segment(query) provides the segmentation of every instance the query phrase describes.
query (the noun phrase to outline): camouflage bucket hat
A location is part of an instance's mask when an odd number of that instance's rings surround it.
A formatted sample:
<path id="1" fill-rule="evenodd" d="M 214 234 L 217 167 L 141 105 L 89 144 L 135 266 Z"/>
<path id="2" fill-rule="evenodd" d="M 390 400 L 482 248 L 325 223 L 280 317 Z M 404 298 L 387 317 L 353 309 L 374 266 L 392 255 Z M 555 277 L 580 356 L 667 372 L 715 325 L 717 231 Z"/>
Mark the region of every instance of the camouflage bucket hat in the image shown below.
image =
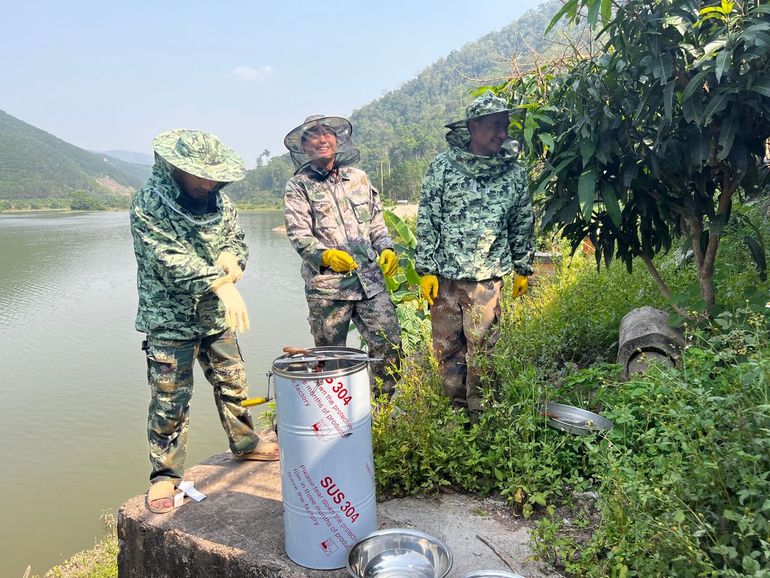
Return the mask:
<path id="1" fill-rule="evenodd" d="M 506 100 L 496 95 L 491 91 L 486 91 L 467 106 L 465 112 L 465 118 L 446 125 L 446 128 L 455 128 L 462 125 L 466 125 L 469 120 L 485 116 L 502 112 L 510 112 L 513 110 L 508 104 Z"/>
<path id="2" fill-rule="evenodd" d="M 303 123 L 288 133 L 284 139 L 284 144 L 289 151 L 293 153 L 304 153 L 302 146 L 302 138 L 307 133 L 323 129 L 330 130 L 336 135 L 338 147 L 342 147 L 351 139 L 352 133 L 352 125 L 346 118 L 336 116 L 312 115 L 307 117 Z"/>
<path id="3" fill-rule="evenodd" d="M 245 177 L 246 171 L 244 163 L 237 153 L 219 141 L 216 136 L 202 131 L 185 129 L 175 129 L 159 134 L 152 142 L 153 149 L 158 155 L 175 167 L 183 171 L 198 177 L 218 182 L 226 183 L 238 181 Z"/>

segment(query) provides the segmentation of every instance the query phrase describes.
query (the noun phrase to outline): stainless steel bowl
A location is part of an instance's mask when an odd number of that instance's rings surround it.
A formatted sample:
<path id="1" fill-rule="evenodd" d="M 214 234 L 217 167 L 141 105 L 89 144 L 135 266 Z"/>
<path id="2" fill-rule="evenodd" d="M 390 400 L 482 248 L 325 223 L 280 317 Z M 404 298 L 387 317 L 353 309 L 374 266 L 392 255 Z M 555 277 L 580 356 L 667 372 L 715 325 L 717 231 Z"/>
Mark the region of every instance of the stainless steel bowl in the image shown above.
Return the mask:
<path id="1" fill-rule="evenodd" d="M 462 577 L 465 578 L 525 578 L 520 574 L 515 574 L 512 572 L 507 572 L 504 570 L 474 570 L 473 572 L 469 572 Z"/>
<path id="2" fill-rule="evenodd" d="M 451 569 L 453 561 L 451 552 L 443 542 L 434 537 L 419 531 L 411 529 L 392 528 L 373 532 L 355 544 L 348 554 L 347 570 L 354 578 L 445 578 Z"/>
<path id="3" fill-rule="evenodd" d="M 577 435 L 585 435 L 602 431 L 608 431 L 613 428 L 613 423 L 598 414 L 573 406 L 552 402 L 547 402 L 541 412 L 548 417 L 548 424 L 557 429 Z"/>

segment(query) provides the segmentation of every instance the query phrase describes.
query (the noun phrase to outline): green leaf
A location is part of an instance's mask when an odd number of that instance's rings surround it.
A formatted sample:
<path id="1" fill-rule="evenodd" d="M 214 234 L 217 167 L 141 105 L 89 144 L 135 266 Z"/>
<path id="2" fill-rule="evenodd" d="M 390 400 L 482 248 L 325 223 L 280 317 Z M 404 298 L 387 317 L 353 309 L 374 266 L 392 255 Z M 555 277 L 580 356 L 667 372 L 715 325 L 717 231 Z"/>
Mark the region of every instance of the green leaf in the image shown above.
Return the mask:
<path id="1" fill-rule="evenodd" d="M 396 231 L 397 234 L 403 239 L 407 246 L 413 249 L 417 247 L 417 241 L 414 234 L 405 222 L 393 212 L 389 210 L 384 210 L 383 215 L 386 225 Z"/>
<path id="2" fill-rule="evenodd" d="M 543 34 L 547 34 L 556 24 L 560 20 L 566 15 L 569 15 L 569 20 L 572 21 L 576 17 L 578 0 L 568 0 L 554 16 Z"/>
<path id="3" fill-rule="evenodd" d="M 717 157 L 719 161 L 726 159 L 729 154 L 732 147 L 735 135 L 739 124 L 735 114 L 725 117 L 720 127 L 719 142 L 721 149 Z"/>
<path id="4" fill-rule="evenodd" d="M 581 212 L 583 219 L 586 223 L 590 222 L 596 190 L 596 167 L 591 167 L 583 172 L 579 178 L 578 185 L 578 195 L 580 204 Z"/>
<path id="5" fill-rule="evenodd" d="M 690 158 L 693 165 L 699 165 L 708 159 L 710 148 L 710 137 L 702 131 L 697 125 L 691 125 L 687 131 L 687 141 Z"/>
<path id="6" fill-rule="evenodd" d="M 538 137 L 542 143 L 550 149 L 553 150 L 555 145 L 553 137 L 550 133 L 539 133 Z"/>
<path id="7" fill-rule="evenodd" d="M 710 6 L 702 9 L 699 12 L 700 15 L 704 15 L 716 13 L 724 16 L 724 12 L 722 8 L 717 6 Z"/>
<path id="8" fill-rule="evenodd" d="M 617 197 L 613 188 L 607 183 L 602 183 L 602 196 L 608 214 L 614 225 L 620 227 L 622 220 L 621 211 Z"/>
<path id="9" fill-rule="evenodd" d="M 671 80 L 665 87 L 663 92 L 664 98 L 664 110 L 665 118 L 670 121 L 672 120 L 673 94 L 675 86 L 675 82 Z"/>
<path id="10" fill-rule="evenodd" d="M 759 79 L 751 84 L 748 89 L 770 98 L 770 78 L 765 77 Z"/>
<path id="11" fill-rule="evenodd" d="M 759 272 L 760 280 L 764 282 L 767 278 L 767 262 L 764 247 L 760 244 L 756 238 L 749 236 L 745 236 L 743 239 Z"/>
<path id="12" fill-rule="evenodd" d="M 550 171 L 552 175 L 559 176 L 564 169 L 577 158 L 577 154 L 568 154 Z"/>
<path id="13" fill-rule="evenodd" d="M 702 91 L 704 85 L 704 81 L 709 72 L 710 71 L 701 71 L 691 78 L 686 87 L 683 93 L 682 98 L 683 102 L 687 102 L 696 90 Z"/>
<path id="14" fill-rule="evenodd" d="M 711 59 L 716 52 L 724 47 L 726 43 L 726 40 L 717 40 L 709 43 L 704 47 L 704 51 L 703 55 L 694 62 L 693 65 L 695 68 L 699 68 L 703 63 Z"/>
<path id="15" fill-rule="evenodd" d="M 682 105 L 682 113 L 685 119 L 689 123 L 695 123 L 698 125 L 702 125 L 703 121 L 703 108 L 700 93 L 684 101 Z"/>
<path id="16" fill-rule="evenodd" d="M 601 6 L 601 0 L 593 0 L 590 4 L 589 9 L 587 15 L 587 19 L 590 25 L 591 26 L 595 26 L 598 20 L 599 10 Z"/>
<path id="17" fill-rule="evenodd" d="M 710 101 L 706 107 L 704 113 L 704 125 L 709 123 L 712 115 L 722 111 L 726 107 L 729 94 L 725 92 L 722 92 L 715 95 Z"/>
<path id="18" fill-rule="evenodd" d="M 659 70 L 659 77 L 662 83 L 666 83 L 671 76 L 673 64 L 671 56 L 667 53 L 661 53 L 658 57 L 658 62 L 656 67 L 654 68 L 654 72 Z"/>
<path id="19" fill-rule="evenodd" d="M 601 0 L 601 15 L 602 23 L 606 26 L 610 22 L 612 15 L 612 0 Z"/>
<path id="20" fill-rule="evenodd" d="M 530 117 L 527 117 L 525 121 L 524 135 L 524 139 L 528 148 L 532 148 L 532 140 L 535 128 L 538 126 Z"/>
<path id="21" fill-rule="evenodd" d="M 417 273 L 413 262 L 410 261 L 407 265 L 405 272 L 408 284 L 413 285 L 419 285 L 420 281 L 420 275 Z"/>
<path id="22" fill-rule="evenodd" d="M 583 167 L 586 167 L 590 162 L 594 154 L 596 146 L 592 140 L 588 139 L 583 139 L 580 143 L 580 151 L 582 159 Z"/>
<path id="23" fill-rule="evenodd" d="M 386 287 L 389 293 L 394 293 L 398 288 L 400 284 L 398 280 L 395 279 L 395 277 L 384 277 Z"/>
<path id="24" fill-rule="evenodd" d="M 716 70 L 715 72 L 718 84 L 720 82 L 723 75 L 724 71 L 730 68 L 732 60 L 732 53 L 728 50 L 724 49 L 716 56 Z"/>

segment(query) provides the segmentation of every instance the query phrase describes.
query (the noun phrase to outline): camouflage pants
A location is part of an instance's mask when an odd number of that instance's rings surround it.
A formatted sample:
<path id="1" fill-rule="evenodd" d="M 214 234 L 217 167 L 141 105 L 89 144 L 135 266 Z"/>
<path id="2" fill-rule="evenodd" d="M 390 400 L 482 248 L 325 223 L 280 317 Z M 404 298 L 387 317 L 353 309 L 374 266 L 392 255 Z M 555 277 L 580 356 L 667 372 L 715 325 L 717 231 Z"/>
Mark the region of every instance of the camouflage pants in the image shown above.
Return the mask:
<path id="1" fill-rule="evenodd" d="M 207 379 L 213 387 L 216 406 L 231 449 L 235 453 L 245 453 L 255 448 L 259 440 L 254 430 L 249 410 L 240 406 L 240 402 L 247 398 L 247 383 L 245 369 L 235 334 L 230 330 L 197 340 L 186 340 L 182 341 L 159 339 L 148 336 L 146 344 L 147 374 L 151 395 L 148 417 L 149 454 L 152 470 L 149 480 L 168 479 L 181 479 L 183 474 L 189 423 L 189 410 L 193 387 L 193 364 L 197 357 Z"/>
<path id="2" fill-rule="evenodd" d="M 478 366 L 480 356 L 484 356 L 490 352 L 498 338 L 497 325 L 500 315 L 500 294 L 502 286 L 502 279 L 493 279 L 481 282 L 452 280 L 439 276 L 439 292 L 431 308 L 431 314 L 433 349 L 442 375 L 443 391 L 456 407 L 466 407 L 473 412 L 481 411 L 481 373 Z"/>
<path id="3" fill-rule="evenodd" d="M 397 318 L 395 308 L 387 292 L 382 292 L 372 298 L 352 301 L 328 299 L 308 298 L 309 315 L 308 319 L 316 347 L 329 346 L 345 346 L 350 322 L 352 321 L 366 343 L 369 355 L 384 360 L 371 363 L 372 391 L 378 393 L 375 389 L 374 378 L 382 379 L 382 392 L 392 395 L 395 390 L 396 376 L 400 368 L 400 325 Z"/>

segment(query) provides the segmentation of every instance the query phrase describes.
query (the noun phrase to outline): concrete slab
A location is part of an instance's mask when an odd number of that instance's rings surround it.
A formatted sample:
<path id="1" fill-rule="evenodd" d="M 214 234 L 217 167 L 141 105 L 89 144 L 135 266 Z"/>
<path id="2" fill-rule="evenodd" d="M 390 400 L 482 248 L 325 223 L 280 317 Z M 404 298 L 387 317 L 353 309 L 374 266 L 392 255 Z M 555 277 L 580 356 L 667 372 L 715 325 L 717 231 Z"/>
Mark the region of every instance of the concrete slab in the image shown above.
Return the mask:
<path id="1" fill-rule="evenodd" d="M 188 498 L 184 505 L 167 514 L 155 516 L 146 509 L 143 495 L 132 498 L 120 508 L 118 516 L 118 534 L 120 545 L 118 561 L 120 578 L 188 577 L 331 578 L 349 577 L 346 570 L 310 570 L 294 564 L 284 553 L 283 510 L 280 491 L 280 471 L 278 462 L 241 462 L 228 453 L 217 455 L 188 470 L 186 476 L 207 498 L 198 504 Z M 454 556 L 454 566 L 448 578 L 459 578 L 471 570 L 486 569 L 511 570 L 504 560 L 517 572 L 529 578 L 558 576 L 538 569 L 527 546 L 528 528 L 524 522 L 506 514 L 504 503 L 458 495 L 444 495 L 433 498 L 411 498 L 385 501 L 378 504 L 378 528 L 403 527 L 415 528 L 440 538 L 448 545 Z"/>

